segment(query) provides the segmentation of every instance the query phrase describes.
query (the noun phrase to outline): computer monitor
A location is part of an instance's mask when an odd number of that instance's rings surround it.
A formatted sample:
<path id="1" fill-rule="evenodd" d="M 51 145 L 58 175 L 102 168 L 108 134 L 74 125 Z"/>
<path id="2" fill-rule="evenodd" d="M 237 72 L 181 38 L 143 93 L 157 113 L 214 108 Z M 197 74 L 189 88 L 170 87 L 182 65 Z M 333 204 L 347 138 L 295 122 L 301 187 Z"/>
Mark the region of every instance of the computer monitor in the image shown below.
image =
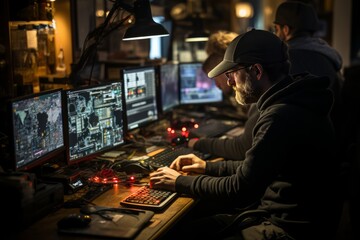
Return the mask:
<path id="1" fill-rule="evenodd" d="M 179 88 L 179 81 L 178 64 L 173 62 L 168 62 L 170 63 L 166 63 L 159 66 L 160 84 L 159 88 L 160 92 L 159 97 L 160 95 L 160 104 L 161 113 L 165 113 L 170 111 L 174 109 L 176 107 L 180 105 Z"/>
<path id="2" fill-rule="evenodd" d="M 12 149 L 15 171 L 27 171 L 39 166 L 50 160 L 56 156 L 60 156 L 65 150 L 63 122 L 63 114 L 62 89 L 55 89 L 57 90 L 46 91 L 21 97 L 10 101 L 11 122 L 12 130 Z"/>
<path id="3" fill-rule="evenodd" d="M 138 67 L 126 68 L 122 69 L 122 74 L 124 86 L 126 109 L 127 122 L 128 130 L 131 130 L 146 126 L 152 122 L 158 120 L 157 102 L 156 91 L 156 73 L 155 66 L 136 66 Z"/>
<path id="4" fill-rule="evenodd" d="M 69 165 L 91 159 L 105 151 L 120 146 L 125 143 L 124 138 L 124 110 L 122 86 L 121 82 L 111 82 L 106 84 L 90 86 L 79 89 L 73 89 L 65 91 L 67 119 L 66 129 L 67 149 L 67 160 Z"/>
<path id="5" fill-rule="evenodd" d="M 215 84 L 214 80 L 208 78 L 206 73 L 202 69 L 202 62 L 193 62 L 189 63 L 180 63 L 179 66 L 180 95 L 180 104 L 201 104 L 219 102 L 223 101 L 223 96 L 222 92 Z"/>

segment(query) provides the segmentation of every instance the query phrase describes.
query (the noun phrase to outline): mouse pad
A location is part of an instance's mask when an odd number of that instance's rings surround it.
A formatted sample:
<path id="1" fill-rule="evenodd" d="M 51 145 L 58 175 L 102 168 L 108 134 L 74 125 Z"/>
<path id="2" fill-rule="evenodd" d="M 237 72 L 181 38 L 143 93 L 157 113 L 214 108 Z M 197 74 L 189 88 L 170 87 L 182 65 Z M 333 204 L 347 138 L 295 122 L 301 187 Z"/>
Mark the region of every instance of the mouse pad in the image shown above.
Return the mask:
<path id="1" fill-rule="evenodd" d="M 88 226 L 81 228 L 68 228 L 64 229 L 58 228 L 58 232 L 68 234 L 83 235 L 114 238 L 121 239 L 129 239 L 134 238 L 137 233 L 148 223 L 154 214 L 154 211 L 145 210 L 141 210 L 129 208 L 112 208 L 97 206 L 94 207 L 98 210 L 93 212 L 95 213 L 90 214 L 92 219 Z"/>

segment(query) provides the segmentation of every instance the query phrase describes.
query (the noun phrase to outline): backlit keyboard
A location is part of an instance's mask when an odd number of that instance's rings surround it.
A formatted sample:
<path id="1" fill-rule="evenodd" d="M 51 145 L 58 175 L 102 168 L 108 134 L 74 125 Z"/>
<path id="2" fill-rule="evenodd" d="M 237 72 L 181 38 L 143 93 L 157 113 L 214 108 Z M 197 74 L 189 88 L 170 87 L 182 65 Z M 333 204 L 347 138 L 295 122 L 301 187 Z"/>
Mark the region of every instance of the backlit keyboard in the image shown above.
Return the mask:
<path id="1" fill-rule="evenodd" d="M 169 191 L 163 190 L 154 189 L 147 186 L 142 186 L 144 187 L 139 188 L 136 192 L 132 193 L 124 199 L 119 202 L 123 206 L 143 209 L 155 211 L 160 211 L 167 207 L 177 196 L 177 193 Z"/>
<path id="2" fill-rule="evenodd" d="M 186 147 L 184 146 L 175 146 L 177 147 L 163 149 L 163 151 L 149 158 L 149 164 L 152 168 L 156 169 L 160 167 L 169 166 L 178 156 L 192 153 L 199 157 L 200 158 L 205 160 L 209 158 L 210 156 L 209 154 L 205 154 Z"/>

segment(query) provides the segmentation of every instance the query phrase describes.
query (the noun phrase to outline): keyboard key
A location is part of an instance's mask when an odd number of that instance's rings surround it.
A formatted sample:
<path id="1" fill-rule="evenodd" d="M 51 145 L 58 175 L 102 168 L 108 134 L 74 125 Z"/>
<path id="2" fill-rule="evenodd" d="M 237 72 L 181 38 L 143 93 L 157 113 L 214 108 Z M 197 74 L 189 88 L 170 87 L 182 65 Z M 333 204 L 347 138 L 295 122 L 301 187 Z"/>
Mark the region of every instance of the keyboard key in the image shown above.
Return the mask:
<path id="1" fill-rule="evenodd" d="M 127 207 L 137 208 L 151 210 L 156 211 L 160 211 L 167 207 L 177 196 L 177 194 L 178 193 L 169 191 L 163 190 L 154 189 L 147 186 L 145 186 L 140 188 L 135 192 L 131 194 L 121 201 L 120 204 Z"/>
<path id="2" fill-rule="evenodd" d="M 167 148 L 161 152 L 149 158 L 149 165 L 153 168 L 155 169 L 166 166 L 170 166 L 170 165 L 178 156 L 192 153 L 199 157 L 200 158 L 205 160 L 209 158 L 210 156 L 209 154 L 205 154 L 186 147 L 184 146 L 178 146 L 171 148 Z"/>

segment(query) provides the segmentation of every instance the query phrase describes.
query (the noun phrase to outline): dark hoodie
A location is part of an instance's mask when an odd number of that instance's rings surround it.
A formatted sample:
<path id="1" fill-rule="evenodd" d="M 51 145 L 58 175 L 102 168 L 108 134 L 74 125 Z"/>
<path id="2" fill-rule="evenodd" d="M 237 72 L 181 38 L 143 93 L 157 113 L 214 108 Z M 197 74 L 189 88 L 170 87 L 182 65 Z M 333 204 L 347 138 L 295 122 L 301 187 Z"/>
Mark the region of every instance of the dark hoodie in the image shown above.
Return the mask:
<path id="1" fill-rule="evenodd" d="M 287 41 L 289 48 L 289 59 L 291 63 L 291 68 L 290 70 L 291 74 L 296 74 L 306 72 L 319 76 L 327 76 L 330 80 L 329 88 L 333 91 L 335 102 L 331 113 L 331 117 L 336 127 L 338 126 L 340 120 L 341 96 L 341 91 L 343 83 L 343 78 L 341 73 L 342 63 L 342 58 L 340 54 L 325 41 L 319 38 L 310 36 L 305 34 L 300 34 Z"/>
<path id="2" fill-rule="evenodd" d="M 259 201 L 258 209 L 267 209 L 271 214 L 274 222 L 291 232 L 294 236 L 298 236 L 297 226 L 305 233 L 320 229 L 320 223 L 331 218 L 325 213 L 329 212 L 328 204 L 332 205 L 329 189 L 334 178 L 335 168 L 333 148 L 335 143 L 333 128 L 329 116 L 333 101 L 332 93 L 327 88 L 329 79 L 316 77 L 311 75 L 296 76 L 296 80 L 290 77 L 281 80 L 264 93 L 258 101 L 257 105 L 260 112 L 260 116 L 254 128 L 252 146 L 246 153 L 245 161 L 234 161 L 208 162 L 206 166 L 206 175 L 194 176 L 179 176 L 176 181 L 176 191 L 192 195 L 204 199 L 215 199 L 223 204 L 236 202 L 238 207 L 244 207 L 251 203 Z"/>

